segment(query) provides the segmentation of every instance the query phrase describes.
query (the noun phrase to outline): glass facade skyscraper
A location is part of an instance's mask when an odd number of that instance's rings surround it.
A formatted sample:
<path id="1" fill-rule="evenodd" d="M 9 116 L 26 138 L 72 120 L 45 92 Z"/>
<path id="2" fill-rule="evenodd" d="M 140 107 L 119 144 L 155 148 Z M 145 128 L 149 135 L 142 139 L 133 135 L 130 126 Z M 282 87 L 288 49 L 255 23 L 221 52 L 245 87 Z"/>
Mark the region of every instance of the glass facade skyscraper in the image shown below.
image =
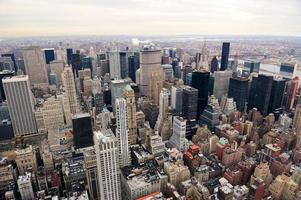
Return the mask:
<path id="1" fill-rule="evenodd" d="M 229 56 L 230 50 L 230 43 L 228 42 L 224 42 L 222 48 L 222 55 L 221 62 L 221 66 L 220 70 L 223 71 L 227 69 Z"/>

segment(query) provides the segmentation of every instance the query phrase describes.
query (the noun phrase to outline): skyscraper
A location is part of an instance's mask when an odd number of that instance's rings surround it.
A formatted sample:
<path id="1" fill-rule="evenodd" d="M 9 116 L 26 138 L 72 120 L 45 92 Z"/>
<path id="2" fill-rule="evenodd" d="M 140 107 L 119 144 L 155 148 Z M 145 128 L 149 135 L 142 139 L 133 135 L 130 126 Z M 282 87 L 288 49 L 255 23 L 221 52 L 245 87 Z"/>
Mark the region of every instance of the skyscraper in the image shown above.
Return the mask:
<path id="1" fill-rule="evenodd" d="M 120 55 L 118 51 L 112 51 L 108 53 L 109 60 L 110 76 L 111 79 L 121 79 L 121 75 L 120 60 Z"/>
<path id="2" fill-rule="evenodd" d="M 45 57 L 45 62 L 46 64 L 50 64 L 51 61 L 55 60 L 55 53 L 53 48 L 46 48 L 48 49 L 43 49 Z"/>
<path id="3" fill-rule="evenodd" d="M 197 114 L 198 102 L 198 90 L 192 87 L 188 86 L 183 86 L 182 107 L 182 116 L 189 120 L 196 119 Z"/>
<path id="4" fill-rule="evenodd" d="M 14 75 L 14 71 L 0 71 L 0 102 L 4 101 L 5 100 L 6 100 L 3 86 L 2 79 L 4 79 L 6 77 L 12 77 Z"/>
<path id="5" fill-rule="evenodd" d="M 46 67 L 45 56 L 43 52 L 39 47 L 28 47 L 30 48 L 23 49 L 22 52 L 23 57 L 24 61 L 26 74 L 28 75 L 30 83 L 30 85 L 33 85 L 43 87 L 48 86 L 48 80 L 47 71 Z"/>
<path id="6" fill-rule="evenodd" d="M 295 64 L 293 63 L 281 63 L 280 68 L 280 74 L 283 78 L 292 79 L 295 71 Z"/>
<path id="7" fill-rule="evenodd" d="M 94 132 L 94 141 L 96 153 L 97 167 L 99 188 L 100 198 L 102 200 L 121 200 L 121 196 L 120 177 L 118 170 L 118 160 L 119 160 L 118 156 L 119 152 L 118 147 L 118 141 L 110 129 Z"/>
<path id="8" fill-rule="evenodd" d="M 13 62 L 14 66 L 14 71 L 17 72 L 18 71 L 18 67 L 16 62 L 15 55 L 12 53 L 8 53 L 0 55 L 3 57 L 10 57 Z"/>
<path id="9" fill-rule="evenodd" d="M 213 95 L 220 101 L 222 97 L 222 96 L 227 95 L 227 94 L 229 87 L 229 83 L 230 79 L 232 76 L 232 71 L 228 70 L 224 70 L 226 71 L 216 71 L 214 74 L 214 80 Z"/>
<path id="10" fill-rule="evenodd" d="M 73 139 L 75 148 L 82 148 L 86 147 L 93 146 L 93 135 L 92 126 L 91 117 L 89 113 L 79 113 L 81 114 L 77 114 L 73 115 L 72 119 L 73 133 Z"/>
<path id="11" fill-rule="evenodd" d="M 72 114 L 74 114 L 76 113 L 78 109 L 77 104 L 77 99 L 75 87 L 74 76 L 71 68 L 69 67 L 65 67 L 63 72 L 62 75 L 62 79 L 63 85 L 67 94 L 69 100 L 70 110 Z"/>
<path id="12" fill-rule="evenodd" d="M 29 82 L 29 79 L 27 75 L 23 75 L 21 76 L 16 76 L 8 78 L 2 80 L 6 97 L 8 103 L 9 111 L 15 135 L 18 133 L 22 135 L 29 135 L 37 133 L 37 128 L 35 120 L 34 111 L 34 104 Z"/>
<path id="13" fill-rule="evenodd" d="M 287 81 L 281 78 L 277 78 L 273 80 L 272 88 L 271 93 L 270 101 L 269 106 L 269 113 L 271 113 L 277 109 L 281 108 L 283 99 L 286 82 Z"/>
<path id="14" fill-rule="evenodd" d="M 198 90 L 198 103 L 196 119 L 199 119 L 201 113 L 202 113 L 206 106 L 208 101 L 208 94 L 209 82 L 210 72 L 206 71 L 194 71 L 192 74 L 192 82 L 191 86 L 196 89 Z"/>
<path id="15" fill-rule="evenodd" d="M 68 65 L 72 64 L 72 59 L 73 49 L 72 48 L 68 48 L 66 49 L 67 59 L 67 63 Z"/>
<path id="16" fill-rule="evenodd" d="M 31 173 L 27 173 L 24 175 L 19 177 L 17 182 L 18 186 L 21 196 L 22 200 L 30 200 L 34 199 L 34 194 L 33 190 L 31 177 Z"/>
<path id="17" fill-rule="evenodd" d="M 138 56 L 135 52 L 135 54 L 131 56 L 130 55 L 128 59 L 129 71 L 129 75 L 128 73 L 129 78 L 131 78 L 133 82 L 136 82 L 136 71 L 139 67 L 139 53 Z"/>
<path id="18" fill-rule="evenodd" d="M 127 85 L 131 83 L 131 79 L 127 78 L 128 79 L 112 80 L 111 83 L 111 104 L 113 108 L 113 109 L 115 113 L 115 105 L 114 107 L 116 99 L 119 98 L 123 97 L 124 93 L 124 89 Z"/>
<path id="19" fill-rule="evenodd" d="M 270 76 L 259 74 L 258 77 L 256 86 L 255 101 L 255 107 L 260 111 L 263 116 L 265 116 L 268 114 L 268 110 L 270 99 L 273 81 L 273 77 L 271 76 Z"/>
<path id="20" fill-rule="evenodd" d="M 247 100 L 248 94 L 248 90 L 249 80 L 246 78 L 240 77 L 236 77 L 234 78 L 230 78 L 229 86 L 228 97 L 232 97 L 236 103 L 237 107 L 237 109 L 241 112 L 243 112 L 244 111 Z"/>
<path id="21" fill-rule="evenodd" d="M 226 70 L 228 66 L 228 62 L 230 50 L 230 43 L 228 42 L 223 42 L 222 49 L 221 67 L 220 70 L 222 71 Z"/>
<path id="22" fill-rule="evenodd" d="M 71 64 L 72 66 L 72 70 L 75 77 L 78 77 L 78 71 L 82 69 L 82 65 L 81 58 L 79 51 L 76 51 L 78 52 L 72 54 Z"/>
<path id="23" fill-rule="evenodd" d="M 286 106 L 285 106 L 287 111 L 289 111 L 293 108 L 295 101 L 296 97 L 299 84 L 299 79 L 297 76 L 295 77 L 290 81 L 289 80 L 289 84 L 287 90 L 286 102 Z"/>
<path id="24" fill-rule="evenodd" d="M 213 72 L 218 71 L 218 61 L 216 56 L 214 56 L 211 61 L 210 70 L 211 73 L 215 73 Z"/>
<path id="25" fill-rule="evenodd" d="M 50 64 L 50 70 L 51 72 L 56 74 L 57 78 L 57 82 L 58 86 L 62 85 L 62 76 L 61 76 L 64 69 L 64 62 L 61 60 L 53 60 L 55 61 L 51 61 Z"/>
<path id="26" fill-rule="evenodd" d="M 172 86 L 171 91 L 171 108 L 178 114 L 180 114 L 182 111 L 182 104 L 183 88 L 180 86 L 176 87 L 178 86 Z"/>
<path id="27" fill-rule="evenodd" d="M 116 122 L 117 127 L 116 128 L 116 136 L 118 140 L 119 150 L 119 163 L 120 167 L 128 166 L 131 162 L 129 144 L 129 133 L 127 123 L 127 115 L 126 100 L 123 98 L 117 98 L 115 102 Z"/>
<path id="28" fill-rule="evenodd" d="M 137 130 L 136 111 L 136 107 L 134 90 L 129 86 L 131 85 L 127 85 L 124 90 L 124 97 L 126 101 L 126 111 L 127 117 L 126 115 L 127 121 L 127 123 L 129 131 L 129 136 L 128 134 L 129 140 L 129 144 L 132 145 L 137 143 Z"/>
<path id="29" fill-rule="evenodd" d="M 249 74 L 254 73 L 252 72 L 259 73 L 260 67 L 260 62 L 256 60 L 254 60 L 249 59 L 245 61 L 244 64 L 243 72 L 247 72 Z"/>
<path id="30" fill-rule="evenodd" d="M 143 95 L 152 98 L 151 85 L 151 80 L 152 74 L 156 74 L 158 80 L 161 80 L 163 83 L 163 70 L 161 64 L 161 50 L 157 49 L 146 48 L 140 52 L 140 86 L 139 84 L 141 95 Z"/>
<path id="31" fill-rule="evenodd" d="M 155 130 L 159 130 L 160 131 L 165 119 L 167 118 L 168 111 L 169 105 L 169 94 L 167 89 L 163 88 L 161 92 L 160 92 L 159 109 L 159 113 L 155 127 Z M 161 136 L 162 138 L 162 135 Z"/>

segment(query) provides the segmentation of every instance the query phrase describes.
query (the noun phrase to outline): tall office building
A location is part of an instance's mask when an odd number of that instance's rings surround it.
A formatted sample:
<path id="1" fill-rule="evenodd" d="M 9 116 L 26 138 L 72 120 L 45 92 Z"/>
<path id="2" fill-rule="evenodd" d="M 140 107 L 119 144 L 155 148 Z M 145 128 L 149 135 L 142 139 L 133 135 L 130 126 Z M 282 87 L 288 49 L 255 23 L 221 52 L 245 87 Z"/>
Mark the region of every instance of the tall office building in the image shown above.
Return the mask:
<path id="1" fill-rule="evenodd" d="M 71 48 L 67 48 L 66 50 L 67 60 L 67 64 L 70 65 L 72 64 L 72 59 L 73 49 Z"/>
<path id="2" fill-rule="evenodd" d="M 164 79 L 166 81 L 172 81 L 174 77 L 172 66 L 173 65 L 167 64 L 163 65 L 162 64 L 163 69 Z"/>
<path id="3" fill-rule="evenodd" d="M 73 140 L 75 148 L 82 148 L 86 147 L 93 146 L 93 135 L 92 126 L 91 117 L 89 113 L 80 113 L 82 114 L 77 114 L 73 115 L 72 121 L 73 131 Z"/>
<path id="4" fill-rule="evenodd" d="M 280 72 L 279 74 L 284 78 L 288 79 L 292 79 L 295 72 L 295 64 L 293 63 L 281 63 L 280 68 Z"/>
<path id="5" fill-rule="evenodd" d="M 172 86 L 171 91 L 171 106 L 172 110 L 176 112 L 178 114 L 180 114 L 182 111 L 182 104 L 183 92 L 183 88 L 180 86 Z"/>
<path id="6" fill-rule="evenodd" d="M 3 86 L 2 79 L 4 79 L 6 77 L 10 77 L 14 76 L 14 71 L 0 71 L 0 102 L 5 101 L 3 100 L 7 100 L 6 99 Z"/>
<path id="7" fill-rule="evenodd" d="M 111 79 L 121 79 L 121 75 L 120 60 L 120 55 L 118 51 L 112 51 L 108 53 L 109 60 L 110 76 Z"/>
<path id="8" fill-rule="evenodd" d="M 57 99 L 53 97 L 49 98 L 44 102 L 42 110 L 44 122 L 45 126 L 47 130 L 58 130 L 64 127 L 64 117 L 63 108 L 60 101 Z"/>
<path id="9" fill-rule="evenodd" d="M 50 70 L 51 72 L 56 74 L 57 80 L 57 82 L 58 86 L 62 85 L 62 78 L 61 78 L 62 76 L 61 75 L 64 69 L 64 61 L 60 60 L 53 60 L 55 61 L 51 61 L 50 64 Z"/>
<path id="10" fill-rule="evenodd" d="M 111 83 L 110 88 L 111 86 L 111 104 L 113 108 L 113 109 L 115 113 L 115 102 L 117 98 L 119 98 L 123 97 L 124 93 L 124 88 L 133 81 L 130 80 L 132 79 L 127 78 L 129 79 L 112 80 Z"/>
<path id="11" fill-rule="evenodd" d="M 13 70 L 16 72 L 18 71 L 18 67 L 16 62 L 15 55 L 12 53 L 7 53 L 0 55 L 3 57 L 7 57 L 11 58 L 12 61 L 14 66 Z"/>
<path id="12" fill-rule="evenodd" d="M 169 140 L 170 143 L 181 152 L 187 149 L 188 147 L 188 141 L 186 138 L 186 120 L 181 117 L 177 116 L 174 116 L 173 119 L 173 133 Z"/>
<path id="13" fill-rule="evenodd" d="M 33 98 L 30 87 L 29 79 L 27 75 L 20 76 L 16 76 L 8 78 L 2 80 L 6 97 L 8 103 L 9 111 L 15 135 L 19 133 L 22 135 L 29 135 L 37 133 L 37 128 L 35 120 L 34 111 L 34 105 Z"/>
<path id="14" fill-rule="evenodd" d="M 232 76 L 232 71 L 228 70 L 224 70 L 226 71 L 216 71 L 214 74 L 214 80 L 213 95 L 220 101 L 222 97 L 222 96 L 227 95 L 229 87 L 229 83 L 230 79 Z"/>
<path id="15" fill-rule="evenodd" d="M 102 77 L 100 76 L 104 76 L 107 73 L 109 73 L 109 60 L 107 59 L 107 55 L 104 53 L 101 53 L 97 54 L 97 76 Z"/>
<path id="16" fill-rule="evenodd" d="M 48 86 L 48 79 L 46 66 L 45 57 L 42 50 L 37 47 L 28 47 L 30 48 L 23 49 L 22 52 L 23 57 L 24 61 L 26 74 L 28 75 L 29 79 L 31 85 L 39 86 L 43 87 Z"/>
<path id="17" fill-rule="evenodd" d="M 24 175 L 19 177 L 17 182 L 21 197 L 22 200 L 30 200 L 34 199 L 34 193 L 32 183 L 31 177 L 31 173 L 27 173 Z"/>
<path id="18" fill-rule="evenodd" d="M 119 157 L 118 159 L 119 152 L 118 145 L 118 141 L 111 130 L 107 129 L 102 131 L 94 132 L 94 143 L 96 154 L 97 166 L 98 178 L 99 188 L 100 200 L 121 200 L 120 174 L 119 173 L 118 163 Z"/>
<path id="19" fill-rule="evenodd" d="M 277 109 L 281 108 L 282 106 L 282 102 L 283 100 L 286 83 L 286 80 L 285 80 L 281 78 L 275 78 L 273 81 L 272 87 L 270 100 L 269 107 L 269 113 L 271 113 Z"/>
<path id="20" fill-rule="evenodd" d="M 259 74 L 258 77 L 256 86 L 255 101 L 255 107 L 260 111 L 263 116 L 265 116 L 268 114 L 268 110 L 270 99 L 273 81 L 273 77 L 271 76 L 270 76 Z"/>
<path id="21" fill-rule="evenodd" d="M 123 79 L 127 77 L 128 77 L 128 70 L 129 72 L 128 66 L 129 68 L 128 62 L 129 52 L 121 52 L 119 53 L 120 69 L 120 77 Z"/>
<path id="22" fill-rule="evenodd" d="M 222 46 L 222 55 L 221 62 L 221 66 L 220 70 L 222 71 L 226 70 L 228 66 L 228 62 L 230 50 L 230 43 L 226 42 L 224 42 Z"/>
<path id="23" fill-rule="evenodd" d="M 117 127 L 116 128 L 116 136 L 118 140 L 119 150 L 119 163 L 120 167 L 128 166 L 131 162 L 130 152 L 129 145 L 129 133 L 127 123 L 127 115 L 126 100 L 123 98 L 118 98 L 115 103 L 116 123 Z"/>
<path id="24" fill-rule="evenodd" d="M 219 126 L 220 120 L 219 120 L 221 113 L 222 115 L 221 109 L 219 105 L 218 101 L 213 95 L 209 97 L 208 104 L 203 112 L 200 117 L 200 123 L 202 124 L 206 124 L 210 130 L 214 131 L 214 130 L 218 124 Z"/>
<path id="25" fill-rule="evenodd" d="M 234 78 L 230 78 L 228 94 L 228 97 L 232 97 L 236 103 L 237 109 L 241 112 L 243 112 L 245 108 L 247 100 L 248 94 L 248 90 L 249 80 L 246 78 L 240 77 L 236 77 Z"/>
<path id="26" fill-rule="evenodd" d="M 70 67 L 65 67 L 62 74 L 62 79 L 63 85 L 67 94 L 69 100 L 70 110 L 72 114 L 78 113 L 77 112 L 78 108 L 77 103 L 77 99 L 75 86 L 74 77 L 72 70 Z"/>
<path id="27" fill-rule="evenodd" d="M 216 56 L 214 56 L 211 61 L 210 70 L 211 73 L 215 73 L 213 72 L 218 71 L 218 61 Z"/>
<path id="28" fill-rule="evenodd" d="M 287 91 L 286 100 L 286 104 L 285 106 L 287 111 L 290 111 L 293 107 L 295 103 L 297 93 L 299 86 L 299 79 L 297 76 L 295 77 L 291 80 L 289 81 Z"/>
<path id="29" fill-rule="evenodd" d="M 128 138 L 129 136 L 129 144 L 132 145 L 137 143 L 137 130 L 136 111 L 136 106 L 134 90 L 129 86 L 131 85 L 127 85 L 124 90 L 124 97 L 126 101 L 126 111 L 127 117 L 126 115 L 128 130 L 129 128 Z"/>
<path id="30" fill-rule="evenodd" d="M 55 60 L 55 53 L 54 48 L 46 48 L 48 49 L 43 49 L 45 57 L 45 62 L 46 64 L 50 64 L 51 61 Z"/>
<path id="31" fill-rule="evenodd" d="M 192 87 L 188 86 L 183 86 L 182 106 L 182 116 L 187 119 L 189 120 L 196 119 L 197 114 L 198 102 L 198 90 Z"/>
<path id="32" fill-rule="evenodd" d="M 148 49 L 146 48 L 140 52 L 140 79 L 139 77 L 140 83 L 139 82 L 140 91 L 141 95 L 147 96 L 151 98 L 152 98 L 151 85 L 151 79 L 153 74 L 157 76 L 157 79 L 162 81 L 163 83 L 163 70 L 161 64 L 161 50 L 152 49 Z M 161 91 L 160 89 L 159 92 Z"/>
<path id="33" fill-rule="evenodd" d="M 137 56 L 137 53 L 133 53 L 135 54 L 131 56 L 130 55 L 128 59 L 129 71 L 128 77 L 132 79 L 133 82 L 136 82 L 136 72 L 139 67 L 139 53 Z"/>
<path id="34" fill-rule="evenodd" d="M 209 82 L 210 72 L 206 71 L 194 71 L 192 74 L 192 81 L 191 86 L 196 89 L 198 90 L 198 103 L 196 119 L 199 119 L 201 113 L 202 113 L 206 106 L 208 101 L 208 94 Z"/>
<path id="35" fill-rule="evenodd" d="M 82 70 L 82 65 L 80 53 L 78 50 L 77 52 L 72 54 L 71 64 L 72 66 L 72 70 L 75 77 L 78 77 L 78 71 L 81 70 Z"/>
<path id="36" fill-rule="evenodd" d="M 167 89 L 163 88 L 161 92 L 160 91 L 159 113 L 155 127 L 155 130 L 160 131 L 165 119 L 167 118 L 168 111 L 169 107 L 169 93 Z M 162 135 L 161 136 L 162 138 Z"/>
<path id="37" fill-rule="evenodd" d="M 254 73 L 252 72 L 259 73 L 260 67 L 260 62 L 256 60 L 253 60 L 249 59 L 245 61 L 244 60 L 244 65 L 243 72 L 247 72 L 249 74 Z"/>

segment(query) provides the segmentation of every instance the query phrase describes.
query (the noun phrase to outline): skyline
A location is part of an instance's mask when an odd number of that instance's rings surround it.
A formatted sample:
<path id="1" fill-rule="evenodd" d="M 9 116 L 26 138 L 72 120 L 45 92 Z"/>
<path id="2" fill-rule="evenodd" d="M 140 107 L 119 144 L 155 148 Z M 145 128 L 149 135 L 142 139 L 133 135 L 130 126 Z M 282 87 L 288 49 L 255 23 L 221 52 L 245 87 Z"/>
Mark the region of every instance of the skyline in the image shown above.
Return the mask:
<path id="1" fill-rule="evenodd" d="M 269 0 L 256 0 L 251 3 L 234 0 L 221 0 L 205 1 L 183 0 L 166 0 L 162 2 L 158 0 L 125 0 L 127 1 L 114 0 L 107 2 L 99 2 L 95 0 L 90 0 L 83 2 L 78 0 L 74 1 L 69 0 L 61 1 L 56 0 L 52 1 L 43 0 L 39 1 L 32 0 L 26 1 L 26 6 L 19 0 L 0 0 L 0 37 L 63 36 L 102 35 L 172 35 L 242 35 L 301 36 L 301 26 L 296 25 L 301 18 L 301 14 L 297 11 L 301 7 L 301 2 L 294 0 L 289 0 L 283 6 L 280 0 L 273 1 Z"/>

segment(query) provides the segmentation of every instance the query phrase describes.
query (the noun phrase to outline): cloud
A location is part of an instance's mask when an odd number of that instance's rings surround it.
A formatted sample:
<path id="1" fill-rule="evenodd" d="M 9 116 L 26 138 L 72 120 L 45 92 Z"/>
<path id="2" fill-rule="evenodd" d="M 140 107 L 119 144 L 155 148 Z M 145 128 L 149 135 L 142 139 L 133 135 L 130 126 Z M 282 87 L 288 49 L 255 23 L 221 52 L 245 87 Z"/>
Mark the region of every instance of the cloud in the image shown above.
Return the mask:
<path id="1" fill-rule="evenodd" d="M 301 4 L 299 0 L 263 0 L 164 0 L 67 0 L 0 0 L 0 37 L 11 36 L 64 35 L 92 34 L 96 35 L 101 34 L 120 34 L 153 35 L 162 34 L 166 35 L 183 34 L 260 34 L 283 35 L 301 35 L 301 26 L 297 25 L 301 19 L 301 15 L 299 11 Z"/>

